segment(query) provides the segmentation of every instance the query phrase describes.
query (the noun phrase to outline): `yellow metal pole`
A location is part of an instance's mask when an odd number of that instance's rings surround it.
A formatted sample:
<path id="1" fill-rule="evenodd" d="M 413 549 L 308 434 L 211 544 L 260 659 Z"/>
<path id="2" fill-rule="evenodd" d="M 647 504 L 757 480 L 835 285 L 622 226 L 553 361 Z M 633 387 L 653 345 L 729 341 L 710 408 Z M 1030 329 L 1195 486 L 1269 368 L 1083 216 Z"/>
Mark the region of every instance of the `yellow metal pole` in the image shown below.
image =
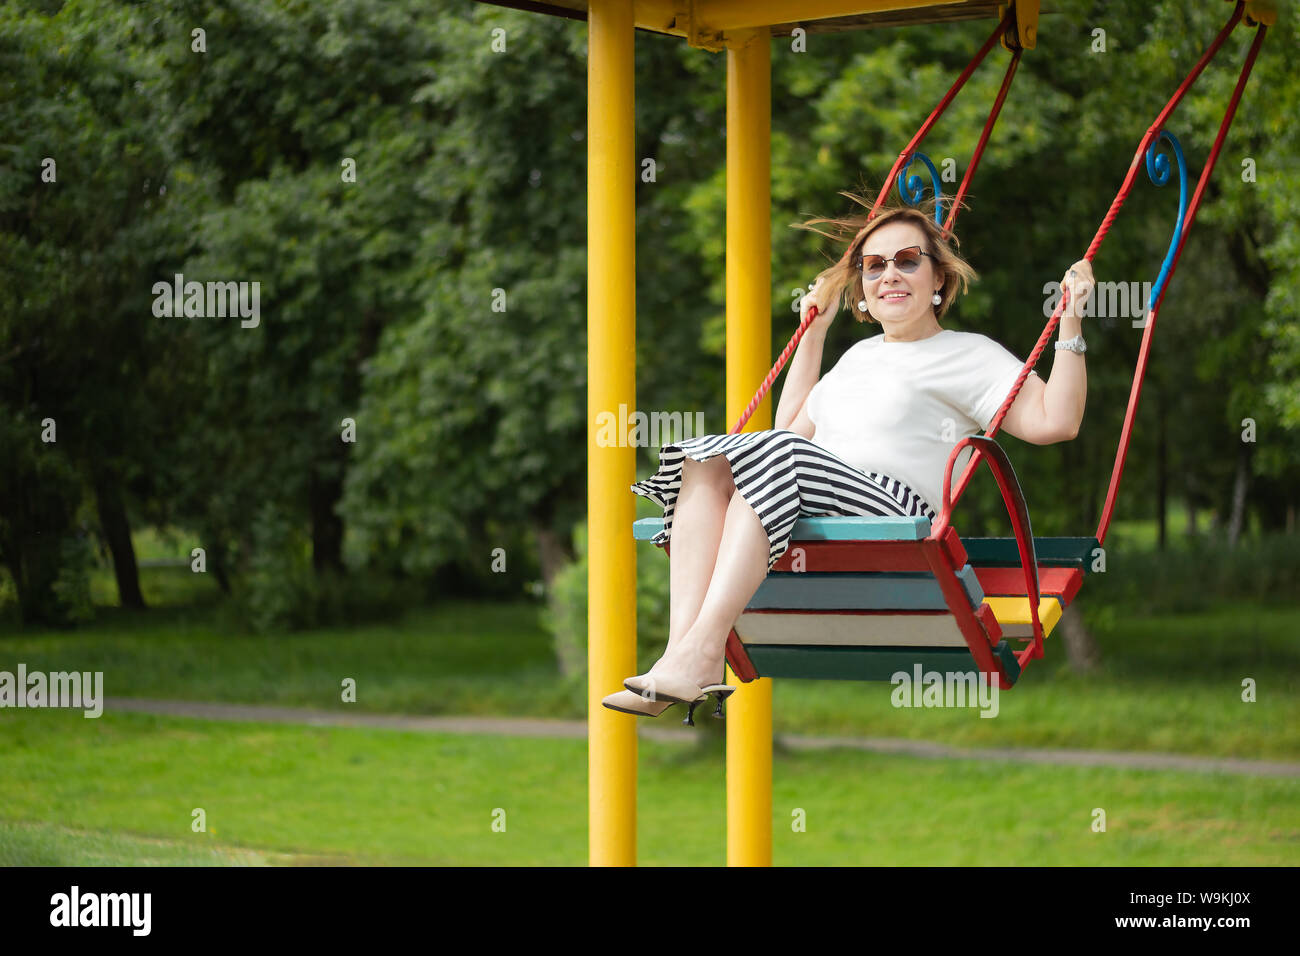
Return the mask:
<path id="1" fill-rule="evenodd" d="M 726 359 L 727 423 L 737 420 L 771 365 L 770 174 L 771 67 L 770 36 L 766 28 L 727 34 Z M 727 863 L 733 866 L 771 866 L 772 789 L 771 679 L 760 679 L 740 686 L 727 703 Z M 746 432 L 771 428 L 771 400 L 767 397 L 746 424 Z"/>
<path id="2" fill-rule="evenodd" d="M 636 673 L 636 552 L 632 532 L 636 501 L 628 486 L 635 480 L 635 449 L 624 437 L 615 448 L 598 445 L 596 424 L 602 411 L 618 416 L 620 404 L 635 408 L 635 269 L 634 30 L 631 0 L 592 0 L 589 10 L 588 63 L 588 467 L 589 627 L 589 863 L 594 866 L 632 866 L 636 864 L 636 789 L 637 755 L 636 718 L 602 707 L 601 698 L 622 688 L 622 679 Z"/>

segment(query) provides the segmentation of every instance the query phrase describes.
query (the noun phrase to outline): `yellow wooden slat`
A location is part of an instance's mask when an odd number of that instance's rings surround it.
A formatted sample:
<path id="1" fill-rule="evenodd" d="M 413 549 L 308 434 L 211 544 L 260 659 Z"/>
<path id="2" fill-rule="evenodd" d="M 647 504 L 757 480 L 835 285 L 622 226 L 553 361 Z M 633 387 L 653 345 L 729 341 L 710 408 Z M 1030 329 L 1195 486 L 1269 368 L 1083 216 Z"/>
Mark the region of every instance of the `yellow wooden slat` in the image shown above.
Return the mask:
<path id="1" fill-rule="evenodd" d="M 1032 627 L 1029 602 L 1027 597 L 987 597 L 984 602 L 990 608 L 997 619 L 1005 637 L 1032 637 Z M 1051 633 L 1062 615 L 1062 605 L 1055 597 L 1043 597 L 1040 601 L 1038 612 L 1045 636 Z"/>

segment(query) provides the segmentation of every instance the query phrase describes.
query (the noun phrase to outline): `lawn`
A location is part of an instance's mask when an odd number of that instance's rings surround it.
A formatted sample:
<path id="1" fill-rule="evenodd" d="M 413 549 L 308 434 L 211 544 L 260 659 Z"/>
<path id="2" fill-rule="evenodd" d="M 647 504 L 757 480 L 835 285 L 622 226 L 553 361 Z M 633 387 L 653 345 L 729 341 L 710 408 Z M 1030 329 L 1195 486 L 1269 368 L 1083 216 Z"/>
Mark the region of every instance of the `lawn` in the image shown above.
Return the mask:
<path id="1" fill-rule="evenodd" d="M 586 863 L 587 759 L 584 741 L 203 721 L 115 711 L 110 705 L 98 720 L 61 710 L 0 710 L 0 865 L 299 865 L 332 864 L 579 865 Z M 786 865 L 883 864 L 1089 865 L 1295 865 L 1300 859 L 1300 779 L 916 758 L 850 750 L 784 751 L 774 754 L 774 863 Z M 148 612 L 100 606 L 94 622 L 75 630 L 25 630 L 0 622 L 0 671 L 103 671 L 106 695 L 270 704 L 353 712 L 584 717 L 585 683 L 561 678 L 537 602 L 444 601 L 383 623 L 260 636 L 236 628 L 209 577 L 175 565 L 151 564 L 141 570 Z M 1300 608 L 1277 602 L 1213 600 L 1193 613 L 1156 613 L 1084 597 L 1080 605 L 1101 649 L 1103 668 L 1087 677 L 1071 673 L 1055 637 L 989 720 L 972 710 L 895 709 L 886 683 L 777 681 L 774 692 L 775 732 L 903 737 L 969 747 L 1072 747 L 1300 761 Z M 643 741 L 640 746 L 639 861 L 660 866 L 724 863 L 725 777 L 721 722 L 703 719 L 694 744 Z M 112 587 L 100 574 L 94 592 L 106 604 Z M 1243 680 L 1256 683 L 1256 701 L 1242 701 Z M 206 814 L 206 831 L 190 829 L 197 807 Z M 341 701 L 347 679 L 355 681 L 356 703 Z M 1097 810 L 1105 812 L 1105 832 L 1092 829 Z M 160 538 L 146 542 L 146 553 L 166 550 Z"/>
<path id="2" fill-rule="evenodd" d="M 92 721 L 65 710 L 0 714 L 0 746 L 7 770 L 0 779 L 0 865 L 189 864 L 244 865 L 309 863 L 507 865 L 581 865 L 586 863 L 586 757 L 585 742 L 214 722 L 111 713 Z M 1300 857 L 1300 780 L 926 759 L 845 751 L 776 754 L 773 805 L 774 862 L 779 865 L 893 864 L 990 865 L 1294 865 Z M 650 865 L 721 865 L 724 861 L 725 775 L 722 750 L 714 740 L 697 746 L 643 741 L 640 746 L 639 859 Z M 206 814 L 206 832 L 190 829 L 196 807 Z M 1096 809 L 1105 811 L 1106 831 L 1093 831 Z"/>
<path id="3" fill-rule="evenodd" d="M 561 680 L 535 603 L 450 602 L 410 611 L 398 622 L 269 636 L 242 634 L 224 628 L 219 606 L 162 607 L 141 613 L 101 607 L 96 622 L 78 631 L 0 632 L 0 670 L 60 670 L 103 671 L 105 694 L 297 706 L 388 713 L 505 715 L 581 718 L 586 691 L 580 682 Z M 1086 611 L 1103 654 L 1104 671 L 1085 677 L 1070 673 L 1058 641 L 1048 638 L 1046 660 L 1035 662 L 1014 689 L 1001 695 L 997 719 L 983 719 L 973 710 L 894 709 L 888 683 L 777 681 L 773 695 L 776 733 L 826 733 L 908 737 L 972 746 L 1042 746 L 1164 751 L 1250 758 L 1300 759 L 1300 608 L 1236 603 L 1199 613 L 1125 616 L 1105 606 Z M 185 569 L 149 568 L 147 578 L 192 577 Z M 356 680 L 357 702 L 343 704 L 340 691 L 345 678 Z M 1242 702 L 1242 680 L 1249 677 L 1257 682 L 1256 702 Z"/>

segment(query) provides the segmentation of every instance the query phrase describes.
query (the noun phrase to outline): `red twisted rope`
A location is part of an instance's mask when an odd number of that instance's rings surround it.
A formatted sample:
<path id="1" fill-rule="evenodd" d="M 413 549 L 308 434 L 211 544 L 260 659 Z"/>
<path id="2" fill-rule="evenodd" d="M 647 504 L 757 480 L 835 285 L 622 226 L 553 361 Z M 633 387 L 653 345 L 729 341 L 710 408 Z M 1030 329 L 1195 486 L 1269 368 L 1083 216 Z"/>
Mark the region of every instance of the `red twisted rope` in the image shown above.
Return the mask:
<path id="1" fill-rule="evenodd" d="M 903 164 L 918 146 L 1013 19 L 1015 7 L 1011 7 L 988 38 L 896 160 L 868 216 L 868 221 L 874 218 L 896 178 Z M 729 434 L 740 432 L 764 398 L 818 313 L 816 306 L 812 306 L 779 356 Z M 979 161 L 1004 100 L 1022 51 L 1017 49 L 1013 57 L 972 159 L 957 194 L 959 202 Z M 944 229 L 950 231 L 957 215 L 958 206 L 955 202 Z"/>
<path id="2" fill-rule="evenodd" d="M 1106 214 L 1084 257 L 1091 263 L 1134 184 L 1147 149 L 1158 136 L 1167 120 L 1240 20 L 1244 7 L 1242 0 L 1238 0 L 1230 18 L 1148 129 L 1136 151 L 1124 181 Z M 1045 327 L 1012 388 L 985 433 L 985 437 L 994 437 L 1058 325 L 1061 315 L 1069 300 L 1068 290 Z M 953 494 L 952 503 L 960 497 L 972 477 L 982 451 L 977 448 L 972 454 Z M 1133 408 L 1145 373 L 1145 353 L 1147 336 L 1144 335 L 1142 358 L 1135 374 L 1135 394 L 1130 398 Z M 1112 493 L 1117 487 L 1118 478 L 1123 466 L 1122 458 L 1127 448 L 1128 427 L 1127 422 L 1113 478 Z M 1260 31 L 1231 106 L 1231 111 L 1235 113 L 1237 97 L 1251 66 L 1264 28 L 1260 27 Z M 1185 241 L 1195 207 L 1189 208 L 1178 250 Z M 940 532 L 948 517 L 946 510 L 936 522 L 935 529 Z M 1105 534 L 1105 525 L 1099 527 L 1100 536 Z M 1226 126 L 1221 129 L 1221 135 L 1226 134 Z"/>
<path id="3" fill-rule="evenodd" d="M 1208 181 L 1215 165 L 1266 32 L 1267 27 L 1261 24 L 1258 29 L 1220 127 L 1184 219 L 1183 229 L 1164 287 L 1159 291 L 1161 301 L 1175 271 Z M 1112 515 L 1124 466 L 1146 368 L 1149 351 L 1160 301 L 1158 300 L 1150 305 L 1127 410 L 1107 497 L 1095 536 L 1100 544 L 1104 543 Z"/>

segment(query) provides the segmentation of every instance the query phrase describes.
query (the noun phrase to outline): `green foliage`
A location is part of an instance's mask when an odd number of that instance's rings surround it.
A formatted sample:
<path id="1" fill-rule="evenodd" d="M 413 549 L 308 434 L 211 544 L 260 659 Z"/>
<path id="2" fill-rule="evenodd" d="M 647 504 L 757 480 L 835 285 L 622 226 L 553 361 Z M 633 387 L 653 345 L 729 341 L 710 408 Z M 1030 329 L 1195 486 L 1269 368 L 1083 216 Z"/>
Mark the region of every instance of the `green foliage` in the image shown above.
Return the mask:
<path id="1" fill-rule="evenodd" d="M 1221 602 L 1240 601 L 1263 605 L 1293 604 L 1300 591 L 1300 537 L 1293 535 L 1266 535 L 1256 539 L 1247 539 L 1235 550 L 1214 539 L 1199 538 L 1186 547 L 1164 550 L 1108 550 L 1106 572 L 1087 576 L 1082 597 L 1087 607 L 1110 606 L 1118 613 L 1156 614 L 1204 611 Z"/>
<path id="2" fill-rule="evenodd" d="M 268 503 L 259 510 L 249 571 L 241 581 L 230 611 L 236 623 L 256 633 L 267 634 L 395 619 L 420 598 L 418 585 L 375 574 L 346 574 L 335 571 L 314 571 L 309 541 L 280 510 Z"/>
<path id="3" fill-rule="evenodd" d="M 575 558 L 556 574 L 541 618 L 543 625 L 550 634 L 561 674 L 575 686 L 585 681 L 587 671 L 588 631 L 588 574 L 587 524 L 584 520 L 575 531 Z M 669 560 L 662 550 L 646 542 L 637 542 L 637 673 L 644 673 L 662 654 L 668 641 L 670 617 Z"/>
<path id="4" fill-rule="evenodd" d="M 256 632 L 265 633 L 313 626 L 315 622 L 317 593 L 313 583 L 309 546 L 304 537 L 276 507 L 265 504 L 260 510 L 255 528 L 252 553 L 247 577 L 237 594 L 235 607 L 247 625 Z"/>
<path id="5" fill-rule="evenodd" d="M 94 606 L 91 599 L 90 574 L 97 561 L 89 537 L 81 532 L 64 538 L 60 550 L 60 567 L 52 588 L 62 619 L 71 625 L 93 620 L 95 615 Z"/>
<path id="6" fill-rule="evenodd" d="M 460 0 L 432 7 L 418 0 L 160 0 L 149 5 L 80 0 L 0 6 L 0 290 L 0 555 L 27 620 L 55 618 L 62 540 L 94 487 L 119 488 L 133 522 L 178 526 L 241 595 L 247 620 L 269 629 L 350 613 L 330 606 L 344 565 L 359 579 L 417 578 L 443 590 L 519 591 L 528 575 L 488 575 L 483 555 L 533 541 L 566 538 L 585 512 L 587 325 L 627 316 L 587 316 L 587 172 L 586 29 L 582 23 Z M 1285 54 L 1300 43 L 1300 19 L 1284 16 L 1270 31 L 1163 308 L 1120 501 L 1120 517 L 1153 515 L 1161 495 L 1226 515 L 1240 466 L 1258 525 L 1279 531 L 1300 487 L 1300 131 L 1300 79 Z M 985 332 L 1024 356 L 1041 328 L 1044 287 L 1084 252 L 1147 126 L 1230 11 L 1227 3 L 1061 0 L 1023 61 L 957 228 L 981 281 L 950 315 L 953 327 Z M 723 431 L 726 58 L 642 30 L 636 39 L 635 159 L 655 159 L 655 179 L 637 181 L 637 406 L 705 413 L 708 431 Z M 772 352 L 795 327 L 791 303 L 831 249 L 790 223 L 848 210 L 837 191 L 875 184 L 990 28 L 988 21 L 810 36 L 808 55 L 772 39 Z M 1090 402 L 1080 438 L 1056 449 L 1008 445 L 1041 534 L 1076 533 L 1097 520 L 1141 335 L 1126 321 L 1088 320 Z M 1176 200 L 1141 175 L 1094 265 L 1100 280 L 1149 281 L 1164 255 Z M 153 317 L 152 284 L 175 275 L 260 283 L 262 323 Z M 1250 38 L 1241 27 L 1169 123 L 1198 175 Z M 964 172 L 1008 56 L 995 48 L 923 146 Z M 1003 520 L 986 480 L 964 501 L 963 532 Z M 838 321 L 830 332 L 823 371 L 869 329 Z M 1259 440 L 1242 456 L 1242 419 L 1257 422 Z M 45 418 L 58 422 L 58 444 L 38 439 Z M 208 50 L 195 53 L 188 30 L 202 24 Z M 340 442 L 342 419 L 356 420 L 357 442 Z M 40 180 L 45 159 L 58 160 L 57 184 Z M 1091 51 L 1097 27 L 1107 31 L 1107 53 Z M 69 568 L 59 587 L 72 596 L 78 572 Z M 343 160 L 356 161 L 356 182 L 341 178 Z M 506 52 L 490 45 L 496 27 L 506 30 Z M 666 627 L 641 643 L 660 648 Z"/>

